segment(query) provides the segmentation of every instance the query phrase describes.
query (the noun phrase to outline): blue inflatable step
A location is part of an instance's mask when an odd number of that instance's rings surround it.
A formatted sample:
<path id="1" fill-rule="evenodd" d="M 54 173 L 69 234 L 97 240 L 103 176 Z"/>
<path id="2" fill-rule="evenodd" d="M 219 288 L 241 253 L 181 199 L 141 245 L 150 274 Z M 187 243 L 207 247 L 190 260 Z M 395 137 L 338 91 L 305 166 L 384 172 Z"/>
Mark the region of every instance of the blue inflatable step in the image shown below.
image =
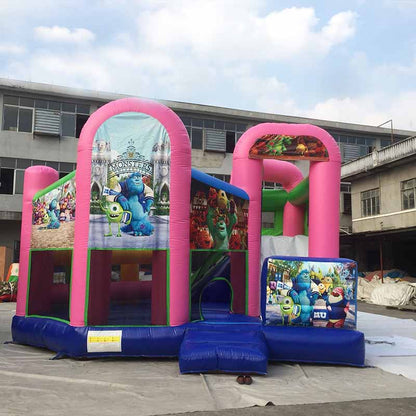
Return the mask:
<path id="1" fill-rule="evenodd" d="M 267 374 L 268 350 L 263 333 L 255 328 L 249 330 L 242 328 L 236 330 L 226 325 L 220 329 L 217 324 L 214 328 L 207 325 L 201 325 L 200 327 L 194 328 L 188 328 L 181 345 L 179 355 L 179 365 L 181 373 L 192 373 L 223 372 L 243 374 Z"/>

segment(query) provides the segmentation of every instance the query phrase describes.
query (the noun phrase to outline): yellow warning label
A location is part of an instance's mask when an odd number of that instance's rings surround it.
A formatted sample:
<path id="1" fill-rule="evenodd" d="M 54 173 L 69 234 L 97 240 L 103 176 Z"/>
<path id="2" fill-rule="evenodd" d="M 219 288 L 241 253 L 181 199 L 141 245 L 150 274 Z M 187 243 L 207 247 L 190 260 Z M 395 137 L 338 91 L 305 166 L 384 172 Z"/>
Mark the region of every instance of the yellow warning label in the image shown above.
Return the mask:
<path id="1" fill-rule="evenodd" d="M 100 331 L 94 330 L 89 330 L 87 337 L 87 351 L 92 353 L 107 352 L 121 352 L 122 350 L 121 346 L 122 342 L 122 330 L 104 330 Z"/>
<path id="2" fill-rule="evenodd" d="M 121 340 L 121 336 L 91 336 L 88 338 L 88 342 L 91 343 L 95 343 L 102 342 L 106 343 L 113 342 L 120 342 Z"/>

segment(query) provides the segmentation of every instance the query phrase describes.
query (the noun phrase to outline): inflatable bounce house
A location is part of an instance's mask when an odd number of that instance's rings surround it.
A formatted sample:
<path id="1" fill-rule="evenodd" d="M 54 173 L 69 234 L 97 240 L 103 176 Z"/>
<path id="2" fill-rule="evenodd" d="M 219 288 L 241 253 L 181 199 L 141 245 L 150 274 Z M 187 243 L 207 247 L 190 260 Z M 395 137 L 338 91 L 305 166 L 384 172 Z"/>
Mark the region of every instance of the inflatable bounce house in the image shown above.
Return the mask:
<path id="1" fill-rule="evenodd" d="M 340 153 L 334 139 L 323 130 L 312 125 L 262 124 L 249 129 L 238 141 L 233 156 L 231 185 L 191 168 L 191 147 L 187 131 L 177 115 L 162 104 L 131 98 L 110 102 L 95 112 L 84 126 L 79 141 L 76 171 L 60 179 L 57 171 L 45 166 L 30 167 L 25 171 L 19 281 L 16 313 L 12 325 L 13 342 L 51 349 L 59 356 L 82 357 L 124 356 L 129 357 L 178 357 L 182 373 L 217 371 L 244 374 L 266 374 L 268 360 L 362 366 L 364 362 L 364 335 L 356 330 L 356 287 L 357 271 L 355 261 L 339 258 L 339 221 Z M 261 266 L 261 229 L 262 209 L 276 212 L 274 233 L 289 237 L 308 234 L 308 254 L 303 257 L 267 257 Z M 284 187 L 277 194 L 262 192 L 262 181 L 278 182 Z M 304 178 L 292 160 L 310 160 L 309 178 Z"/>

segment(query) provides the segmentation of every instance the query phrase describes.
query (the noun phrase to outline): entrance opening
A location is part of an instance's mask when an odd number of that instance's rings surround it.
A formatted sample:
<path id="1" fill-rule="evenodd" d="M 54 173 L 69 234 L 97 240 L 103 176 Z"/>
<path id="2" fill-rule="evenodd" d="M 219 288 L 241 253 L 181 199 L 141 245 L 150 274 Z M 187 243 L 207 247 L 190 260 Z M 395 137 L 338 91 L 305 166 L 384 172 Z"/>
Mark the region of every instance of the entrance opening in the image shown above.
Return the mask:
<path id="1" fill-rule="evenodd" d="M 190 317 L 191 321 L 204 320 L 228 320 L 233 319 L 233 315 L 246 313 L 246 252 L 230 252 L 207 250 L 193 250 L 191 254 L 190 300 Z"/>
<path id="2" fill-rule="evenodd" d="M 233 289 L 229 280 L 223 277 L 215 277 L 205 285 L 201 292 L 199 300 L 199 310 L 200 320 L 214 320 L 218 318 L 224 318 L 224 315 L 228 315 L 229 313 L 233 313 L 232 307 L 234 294 L 233 293 Z M 218 302 L 218 294 L 220 294 L 222 302 Z"/>
<path id="3" fill-rule="evenodd" d="M 88 312 L 88 325 L 167 325 L 167 250 L 91 250 L 90 257 L 90 266 Z"/>
<path id="4" fill-rule="evenodd" d="M 31 251 L 31 259 L 29 291 L 27 310 L 27 315 L 35 315 L 69 320 L 69 296 L 71 276 L 72 250 L 41 250 L 41 251 Z"/>

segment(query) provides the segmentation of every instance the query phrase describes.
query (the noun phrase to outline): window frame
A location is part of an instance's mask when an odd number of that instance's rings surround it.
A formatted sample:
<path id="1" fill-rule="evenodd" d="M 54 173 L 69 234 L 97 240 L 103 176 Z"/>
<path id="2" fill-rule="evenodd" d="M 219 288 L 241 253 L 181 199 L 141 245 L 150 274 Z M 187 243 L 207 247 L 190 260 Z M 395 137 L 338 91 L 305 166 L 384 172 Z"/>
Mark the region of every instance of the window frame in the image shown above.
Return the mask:
<path id="1" fill-rule="evenodd" d="M 16 168 L 14 169 L 13 186 L 13 195 L 23 195 L 24 181 L 24 176 L 25 169 L 20 169 Z M 23 176 L 21 184 L 21 192 L 18 192 L 17 185 L 17 178 L 18 172 L 22 172 L 19 174 L 22 174 Z"/>
<path id="2" fill-rule="evenodd" d="M 22 133 L 33 133 L 34 125 L 34 106 L 31 107 L 26 105 L 21 105 L 21 99 L 29 99 L 31 98 L 9 95 L 5 94 L 3 97 L 2 123 L 1 130 L 4 131 L 10 131 Z M 17 108 L 16 130 L 6 129 L 5 130 L 4 125 L 5 118 L 4 116 L 5 108 Z M 31 131 L 22 131 L 19 129 L 20 121 L 20 114 L 21 110 L 31 111 L 32 115 L 31 126 Z M 10 104 L 4 102 L 4 97 L 13 97 L 17 98 L 17 104 Z"/>
<path id="3" fill-rule="evenodd" d="M 74 136 L 61 135 L 61 137 L 70 137 L 79 138 L 79 133 L 91 114 L 91 104 L 86 104 L 73 102 L 61 101 L 58 97 L 57 100 L 32 97 L 20 96 L 5 94 L 3 96 L 3 103 L 1 129 L 3 131 L 9 131 L 33 134 L 35 125 L 35 115 L 37 109 L 51 110 L 60 113 L 60 126 L 62 132 L 63 114 L 69 114 L 74 115 Z M 5 118 L 4 116 L 5 108 L 12 108 L 17 109 L 16 129 L 5 129 Z M 30 110 L 32 115 L 31 126 L 31 131 L 23 131 L 19 129 L 21 115 L 20 114 L 21 110 Z M 33 105 L 31 106 L 21 104 L 21 100 L 29 100 L 33 101 Z M 7 103 L 5 97 L 10 97 L 15 98 L 16 104 L 11 103 Z M 69 111 L 69 106 L 72 106 L 73 111 Z"/>
<path id="4" fill-rule="evenodd" d="M 416 203 L 415 199 L 416 195 L 416 178 L 412 178 L 404 181 L 401 181 L 400 185 L 401 197 L 401 208 L 404 212 L 406 210 L 415 209 L 416 207 Z M 413 206 L 411 206 L 405 207 L 405 193 L 409 191 L 411 191 L 410 194 L 413 195 Z M 408 198 L 408 203 L 410 206 L 410 196 L 406 198 Z M 411 185 L 406 187 L 406 183 L 411 183 Z"/>
<path id="5" fill-rule="evenodd" d="M 248 129 L 249 125 L 243 121 L 219 119 L 213 117 L 203 119 L 194 115 L 179 113 L 179 116 L 184 124 L 188 133 L 188 135 L 191 141 L 191 145 L 192 149 L 214 152 L 225 153 L 230 153 L 231 148 L 234 152 L 235 145 L 245 131 Z M 225 138 L 224 148 L 221 150 L 206 149 L 207 140 L 206 139 L 206 130 L 216 130 L 225 133 L 226 137 Z M 202 130 L 202 147 L 197 146 L 193 139 L 193 129 L 198 130 Z"/>
<path id="6" fill-rule="evenodd" d="M 364 191 L 362 191 L 360 195 L 361 209 L 361 217 L 369 217 L 381 214 L 380 213 L 381 202 L 380 197 L 380 188 L 374 188 Z"/>
<path id="7" fill-rule="evenodd" d="M 12 192 L 3 192 L 3 186 L 0 185 L 0 195 L 14 195 L 15 177 L 15 170 L 16 169 L 12 168 L 1 167 L 0 170 L 0 183 L 3 181 L 2 176 L 7 173 L 6 172 L 7 171 L 8 178 L 7 179 L 11 178 L 12 182 L 11 184 L 8 184 L 8 188 Z M 6 171 L 5 172 L 1 172 L 4 171 Z"/>

